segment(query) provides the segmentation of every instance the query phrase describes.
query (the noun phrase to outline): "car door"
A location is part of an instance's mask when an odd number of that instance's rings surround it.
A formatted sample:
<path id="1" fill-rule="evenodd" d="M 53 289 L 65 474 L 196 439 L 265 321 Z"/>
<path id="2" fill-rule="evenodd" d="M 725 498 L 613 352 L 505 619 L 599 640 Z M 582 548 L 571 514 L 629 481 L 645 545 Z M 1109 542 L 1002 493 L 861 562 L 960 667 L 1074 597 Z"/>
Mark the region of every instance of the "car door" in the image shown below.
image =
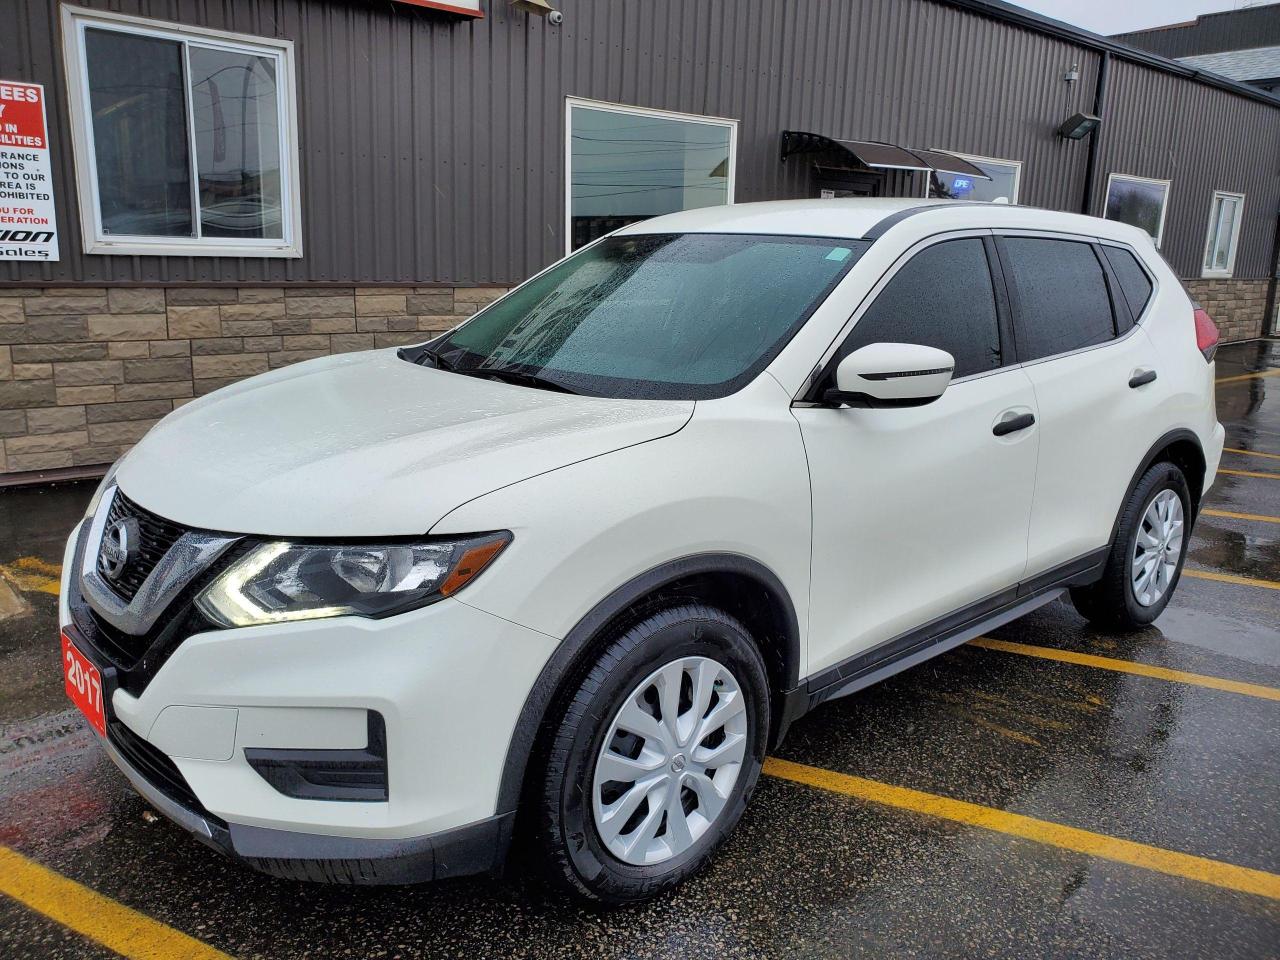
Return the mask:
<path id="1" fill-rule="evenodd" d="M 1077 562 L 1106 547 L 1122 501 L 1139 461 L 1157 437 L 1151 425 L 1166 385 L 1160 382 L 1156 351 L 1143 328 L 1132 324 L 1131 312 L 1118 287 L 1117 277 L 1102 249 L 1087 238 L 1026 234 L 998 236 L 997 244 L 1011 302 L 1019 359 L 1035 390 L 1040 434 L 1039 466 L 1028 541 L 1028 575 L 1034 577 Z"/>
<path id="2" fill-rule="evenodd" d="M 940 617 L 1016 586 L 1026 566 L 1026 541 L 1035 475 L 1038 432 L 1034 423 L 997 437 L 992 429 L 1004 419 L 1035 420 L 1035 399 L 1029 379 L 1015 367 L 1002 283 L 993 281 L 992 266 L 999 267 L 990 235 L 969 233 L 929 239 L 906 253 L 822 367 L 828 379 L 836 363 L 857 348 L 876 342 L 914 342 L 947 350 L 956 360 L 953 381 L 937 401 L 914 408 L 859 409 L 799 403 L 792 409 L 801 427 L 811 475 L 813 532 L 809 655 L 812 675 L 883 645 L 886 655 L 909 642 L 906 634 Z"/>

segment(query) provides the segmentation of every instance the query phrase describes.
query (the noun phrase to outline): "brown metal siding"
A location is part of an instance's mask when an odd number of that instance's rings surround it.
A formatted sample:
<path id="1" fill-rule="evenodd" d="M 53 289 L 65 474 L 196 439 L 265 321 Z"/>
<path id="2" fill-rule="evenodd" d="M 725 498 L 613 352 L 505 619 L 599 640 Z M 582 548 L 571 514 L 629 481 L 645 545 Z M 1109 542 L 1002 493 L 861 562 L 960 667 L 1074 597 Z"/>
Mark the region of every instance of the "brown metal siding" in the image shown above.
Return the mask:
<path id="1" fill-rule="evenodd" d="M 326 282 L 505 283 L 528 275 L 564 252 L 564 97 L 569 95 L 739 119 L 737 200 L 805 196 L 810 189 L 805 161 L 778 162 L 779 132 L 787 127 L 1023 160 L 1022 202 L 1077 210 L 1088 145 L 1058 140 L 1053 129 L 1072 110 L 1090 108 L 1099 56 L 1074 43 L 925 0 L 563 0 L 561 28 L 488 0 L 485 20 L 471 21 L 372 0 L 84 0 L 82 5 L 296 41 L 302 162 L 303 260 L 84 256 L 81 252 L 66 112 L 51 112 L 64 261 L 56 265 L 0 265 L 0 280 L 39 282 Z M 1109 154 L 1099 166 L 1099 190 L 1116 162 L 1146 165 L 1130 172 L 1151 176 L 1170 146 L 1192 153 L 1178 160 L 1211 179 L 1222 141 L 1265 163 L 1239 164 L 1243 192 L 1275 205 L 1278 110 L 1153 71 L 1153 100 L 1124 90 L 1128 66 L 1113 71 L 1116 106 L 1107 114 Z M 53 105 L 65 104 L 56 0 L 16 0 L 17 42 L 0 44 L 0 77 L 45 82 Z M 1180 198 L 1179 176 L 1170 226 L 1179 271 L 1197 270 L 1207 212 Z M 1268 234 L 1256 253 L 1242 241 L 1240 263 L 1260 272 L 1273 220 L 1250 201 L 1246 241 Z M 1060 77 L 1072 63 L 1080 63 L 1081 79 L 1070 92 Z M 1210 124 L 1219 136 L 1179 135 Z"/>
<path id="2" fill-rule="evenodd" d="M 1234 275 L 1236 279 L 1268 278 L 1276 212 L 1280 207 L 1280 110 L 1183 80 L 1140 65 L 1113 60 L 1099 151 L 1098 178 L 1091 213 L 1101 214 L 1109 172 L 1172 180 L 1162 251 L 1182 277 L 1200 277 L 1213 190 L 1245 193 L 1245 209 Z"/>
<path id="3" fill-rule="evenodd" d="M 1280 4 L 1271 4 L 1264 6 L 1204 15 L 1189 23 L 1115 35 L 1113 39 L 1154 52 L 1163 56 L 1175 58 L 1199 54 L 1253 48 L 1280 44 Z"/>

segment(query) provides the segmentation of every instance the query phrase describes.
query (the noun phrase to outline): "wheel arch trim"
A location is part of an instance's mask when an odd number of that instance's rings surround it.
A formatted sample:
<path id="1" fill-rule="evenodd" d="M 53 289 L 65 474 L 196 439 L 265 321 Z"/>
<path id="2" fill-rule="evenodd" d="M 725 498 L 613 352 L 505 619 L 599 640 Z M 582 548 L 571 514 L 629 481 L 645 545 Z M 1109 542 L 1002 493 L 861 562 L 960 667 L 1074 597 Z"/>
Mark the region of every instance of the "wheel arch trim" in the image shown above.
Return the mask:
<path id="1" fill-rule="evenodd" d="M 496 813 L 508 813 L 517 810 L 523 791 L 528 766 L 549 711 L 564 682 L 580 664 L 582 655 L 605 628 L 632 605 L 676 582 L 694 576 L 708 574 L 728 574 L 746 577 L 756 581 L 782 613 L 784 651 L 787 668 L 786 686 L 789 691 L 797 686 L 800 657 L 800 634 L 798 617 L 790 595 L 780 578 L 764 564 L 745 555 L 730 553 L 701 553 L 667 561 L 625 582 L 600 601 L 569 631 L 543 667 L 523 704 L 508 745 L 497 797 Z"/>
<path id="2" fill-rule="evenodd" d="M 1175 443 L 1186 441 L 1191 443 L 1199 454 L 1202 464 L 1206 463 L 1203 446 L 1200 438 L 1190 429 L 1178 428 L 1164 434 L 1152 444 L 1143 456 L 1133 474 L 1125 490 L 1114 520 L 1108 544 L 1114 545 L 1118 532 L 1124 505 L 1145 473 L 1155 462 L 1160 453 Z M 1193 506 L 1192 526 L 1199 512 L 1199 504 Z M 1203 495 L 1203 479 L 1201 493 Z"/>

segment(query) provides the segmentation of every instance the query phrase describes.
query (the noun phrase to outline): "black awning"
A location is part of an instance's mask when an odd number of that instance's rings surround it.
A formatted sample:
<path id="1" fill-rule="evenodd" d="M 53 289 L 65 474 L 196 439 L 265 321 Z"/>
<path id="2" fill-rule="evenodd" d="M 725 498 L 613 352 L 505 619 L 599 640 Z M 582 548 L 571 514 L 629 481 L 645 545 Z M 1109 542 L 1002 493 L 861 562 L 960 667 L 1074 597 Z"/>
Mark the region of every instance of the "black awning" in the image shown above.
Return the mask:
<path id="1" fill-rule="evenodd" d="M 786 130 L 782 132 L 781 160 L 785 162 L 791 155 L 835 151 L 857 162 L 860 169 L 871 171 L 894 169 L 947 172 L 983 179 L 992 179 L 975 165 L 945 151 L 913 149 L 876 141 L 842 140 L 811 132 Z"/>

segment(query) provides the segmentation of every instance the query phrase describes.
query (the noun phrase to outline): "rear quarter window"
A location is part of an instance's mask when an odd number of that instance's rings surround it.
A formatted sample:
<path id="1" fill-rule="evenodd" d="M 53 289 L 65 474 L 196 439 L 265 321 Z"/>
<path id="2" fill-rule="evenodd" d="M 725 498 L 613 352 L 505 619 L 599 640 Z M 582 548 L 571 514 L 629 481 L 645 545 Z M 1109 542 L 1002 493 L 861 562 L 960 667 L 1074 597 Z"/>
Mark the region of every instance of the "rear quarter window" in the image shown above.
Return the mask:
<path id="1" fill-rule="evenodd" d="M 1102 249 L 1119 283 L 1121 292 L 1135 321 L 1139 319 L 1153 291 L 1153 286 L 1150 278 L 1131 251 L 1117 247 L 1103 246 Z"/>
<path id="2" fill-rule="evenodd" d="M 1090 243 L 1078 241 L 1024 237 L 1007 237 L 1000 240 L 1001 257 L 1015 308 L 1015 330 L 1019 360 L 1026 362 L 1106 342 L 1116 337 L 1116 328 L 1103 268 Z"/>

